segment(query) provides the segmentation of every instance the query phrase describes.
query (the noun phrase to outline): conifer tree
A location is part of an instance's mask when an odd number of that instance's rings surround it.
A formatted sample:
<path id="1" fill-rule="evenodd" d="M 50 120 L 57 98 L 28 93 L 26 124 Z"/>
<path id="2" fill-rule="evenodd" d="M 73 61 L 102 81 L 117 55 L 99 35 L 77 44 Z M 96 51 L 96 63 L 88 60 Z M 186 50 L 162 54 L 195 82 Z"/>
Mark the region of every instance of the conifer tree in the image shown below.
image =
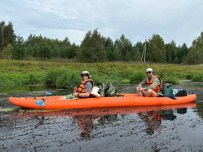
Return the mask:
<path id="1" fill-rule="evenodd" d="M 151 54 L 153 58 L 153 62 L 163 63 L 166 62 L 166 53 L 164 41 L 159 35 L 155 35 L 155 34 L 151 37 L 153 38 L 149 41 L 150 45 Z"/>
<path id="2" fill-rule="evenodd" d="M 4 48 L 8 46 L 10 44 L 12 45 L 14 43 L 16 36 L 14 33 L 13 26 L 11 22 L 7 23 L 9 24 L 7 26 L 3 20 L 1 23 L 0 21 L 0 52 L 4 50 Z"/>
<path id="3" fill-rule="evenodd" d="M 202 58 L 203 60 L 203 32 L 201 32 L 200 36 L 196 39 L 193 41 L 192 46 L 190 51 L 185 59 L 185 61 L 184 62 L 188 64 L 202 64 L 203 62 Z"/>
<path id="4" fill-rule="evenodd" d="M 104 62 L 106 60 L 105 49 L 105 39 L 98 31 L 98 29 L 95 29 L 93 32 L 89 31 L 87 32 L 85 37 L 81 44 L 80 49 L 77 54 L 77 60 L 81 62 Z"/>

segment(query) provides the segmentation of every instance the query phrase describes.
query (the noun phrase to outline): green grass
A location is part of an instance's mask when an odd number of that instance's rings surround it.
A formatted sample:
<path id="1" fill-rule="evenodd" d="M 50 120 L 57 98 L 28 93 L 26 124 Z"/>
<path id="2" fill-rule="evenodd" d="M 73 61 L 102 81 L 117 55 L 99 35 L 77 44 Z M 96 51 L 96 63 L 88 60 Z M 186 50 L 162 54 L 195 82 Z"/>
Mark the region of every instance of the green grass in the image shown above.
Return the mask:
<path id="1" fill-rule="evenodd" d="M 146 75 L 144 71 L 142 70 L 137 70 L 136 72 L 132 73 L 132 75 L 130 77 L 130 83 L 133 84 L 138 84 L 146 78 Z"/>
<path id="2" fill-rule="evenodd" d="M 198 71 L 200 72 L 197 72 L 193 75 L 191 79 L 193 80 L 191 81 L 202 82 L 203 82 L 203 71 Z"/>
<path id="3" fill-rule="evenodd" d="M 96 63 L 75 63 L 68 60 L 64 60 L 60 62 L 54 61 L 29 61 L 7 60 L 0 60 L 0 86 L 4 86 L 37 84 L 45 84 L 49 86 L 53 85 L 58 88 L 67 88 L 71 86 L 78 86 L 82 79 L 81 79 L 79 74 L 84 70 L 88 70 L 93 79 L 96 85 L 97 82 L 110 83 L 110 82 L 114 85 L 125 83 L 138 84 L 146 77 L 145 70 L 150 67 L 154 70 L 154 74 L 159 76 L 163 79 L 163 83 L 180 84 L 179 80 L 188 79 L 194 81 L 203 81 L 203 65 L 185 65 L 163 64 L 146 63 L 136 62 L 118 62 Z"/>

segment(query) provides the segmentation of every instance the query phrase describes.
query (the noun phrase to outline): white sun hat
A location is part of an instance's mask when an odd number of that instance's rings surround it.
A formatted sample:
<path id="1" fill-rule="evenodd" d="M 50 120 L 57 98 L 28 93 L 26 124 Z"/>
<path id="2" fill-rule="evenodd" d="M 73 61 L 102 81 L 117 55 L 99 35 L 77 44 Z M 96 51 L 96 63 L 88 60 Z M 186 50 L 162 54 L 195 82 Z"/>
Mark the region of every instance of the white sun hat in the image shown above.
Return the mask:
<path id="1" fill-rule="evenodd" d="M 146 72 L 153 72 L 152 68 L 147 68 Z"/>
<path id="2" fill-rule="evenodd" d="M 81 78 L 83 74 L 88 74 L 90 79 L 91 76 L 90 76 L 88 71 L 82 71 L 81 75 L 80 73 Z"/>

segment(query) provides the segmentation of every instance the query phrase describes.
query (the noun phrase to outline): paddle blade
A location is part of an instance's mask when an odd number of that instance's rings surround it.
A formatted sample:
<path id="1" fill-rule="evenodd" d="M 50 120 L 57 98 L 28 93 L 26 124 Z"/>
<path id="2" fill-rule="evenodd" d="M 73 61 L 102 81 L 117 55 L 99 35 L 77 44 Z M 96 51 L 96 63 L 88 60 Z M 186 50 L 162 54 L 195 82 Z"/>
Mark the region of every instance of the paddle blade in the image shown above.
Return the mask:
<path id="1" fill-rule="evenodd" d="M 47 92 L 46 94 L 47 96 L 52 95 L 52 93 Z"/>
<path id="2" fill-rule="evenodd" d="M 38 104 L 40 106 L 44 107 L 44 105 L 43 101 L 38 101 L 34 103 Z"/>

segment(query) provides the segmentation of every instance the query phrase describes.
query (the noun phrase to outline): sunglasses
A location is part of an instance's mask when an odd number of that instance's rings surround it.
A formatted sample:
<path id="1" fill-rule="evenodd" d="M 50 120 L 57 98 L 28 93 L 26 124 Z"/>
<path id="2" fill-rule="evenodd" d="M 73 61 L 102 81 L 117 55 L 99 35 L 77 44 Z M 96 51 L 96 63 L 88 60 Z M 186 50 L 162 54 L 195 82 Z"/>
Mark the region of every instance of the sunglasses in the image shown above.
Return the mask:
<path id="1" fill-rule="evenodd" d="M 87 76 L 89 75 L 87 74 L 82 74 L 82 77 Z"/>
<path id="2" fill-rule="evenodd" d="M 146 74 L 150 74 L 152 72 L 146 72 Z"/>

